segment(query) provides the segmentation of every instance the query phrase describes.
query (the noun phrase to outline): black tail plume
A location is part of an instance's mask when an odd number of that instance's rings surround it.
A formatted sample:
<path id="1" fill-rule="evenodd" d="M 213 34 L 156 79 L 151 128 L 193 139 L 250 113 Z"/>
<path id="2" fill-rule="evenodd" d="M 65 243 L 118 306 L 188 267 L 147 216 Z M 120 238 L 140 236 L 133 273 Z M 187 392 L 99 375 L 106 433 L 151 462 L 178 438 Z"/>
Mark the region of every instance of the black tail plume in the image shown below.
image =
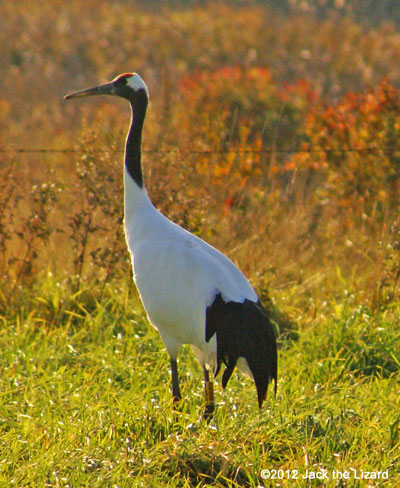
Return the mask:
<path id="1" fill-rule="evenodd" d="M 217 341 L 217 363 L 215 375 L 219 372 L 222 362 L 227 366 L 223 375 L 222 384 L 224 389 L 232 374 L 240 356 L 246 359 L 256 385 L 258 397 L 258 402 L 260 409 L 265 399 L 269 383 L 274 380 L 276 394 L 277 380 L 277 351 L 275 333 L 267 313 L 259 300 L 257 303 L 246 299 L 244 302 L 225 302 L 219 293 L 211 306 L 206 309 L 206 341 L 208 342 L 215 333 Z"/>

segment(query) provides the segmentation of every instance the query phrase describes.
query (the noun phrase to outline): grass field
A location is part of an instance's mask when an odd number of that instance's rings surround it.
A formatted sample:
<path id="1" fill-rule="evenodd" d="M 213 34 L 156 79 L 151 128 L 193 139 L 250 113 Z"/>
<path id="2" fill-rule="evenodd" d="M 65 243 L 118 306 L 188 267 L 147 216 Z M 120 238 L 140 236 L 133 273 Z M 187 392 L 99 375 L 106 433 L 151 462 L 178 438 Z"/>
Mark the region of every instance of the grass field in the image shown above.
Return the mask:
<path id="1" fill-rule="evenodd" d="M 400 425 L 398 376 L 399 308 L 375 315 L 345 291 L 333 302 L 322 305 L 307 328 L 292 330 L 289 338 L 281 340 L 279 381 L 276 399 L 270 393 L 263 409 L 258 411 L 254 385 L 237 374 L 224 391 L 218 386 L 216 418 L 209 424 L 200 420 L 202 408 L 202 374 L 189 349 L 184 348 L 180 363 L 184 400 L 178 412 L 172 408 L 169 386 L 169 360 L 158 335 L 148 324 L 130 284 L 126 282 L 117 289 L 108 286 L 99 304 L 87 289 L 70 298 L 55 311 L 47 298 L 58 296 L 63 303 L 61 285 L 50 276 L 35 293 L 31 307 L 22 308 L 15 321 L 3 322 L 1 333 L 0 441 L 1 445 L 0 482 L 4 486 L 79 486 L 148 487 L 171 486 L 395 486 L 400 482 L 399 440 Z M 362 471 L 387 474 L 389 479 L 371 482 L 361 479 Z M 262 480 L 262 469 L 277 470 L 277 480 Z M 307 472 L 329 477 L 321 481 L 303 479 Z M 346 472 L 349 480 L 333 479 Z"/>
<path id="2" fill-rule="evenodd" d="M 0 2 L 1 30 L 0 163 L 0 487 L 290 487 L 400 487 L 400 198 L 400 44 L 395 1 L 369 2 L 295 2 L 183 2 L 80 0 L 41 2 Z M 122 149 L 129 116 L 127 107 L 109 98 L 68 105 L 61 99 L 67 92 L 100 83 L 127 71 L 137 71 L 147 80 L 152 96 L 144 133 L 144 174 L 151 199 L 170 218 L 222 250 L 245 272 L 272 316 L 278 333 L 279 367 L 277 395 L 270 391 L 261 411 L 257 406 L 255 386 L 236 372 L 224 392 L 216 379 L 217 411 L 209 425 L 201 420 L 203 401 L 202 371 L 186 345 L 179 358 L 183 401 L 176 410 L 171 403 L 169 361 L 158 333 L 149 325 L 132 280 L 122 227 Z"/>

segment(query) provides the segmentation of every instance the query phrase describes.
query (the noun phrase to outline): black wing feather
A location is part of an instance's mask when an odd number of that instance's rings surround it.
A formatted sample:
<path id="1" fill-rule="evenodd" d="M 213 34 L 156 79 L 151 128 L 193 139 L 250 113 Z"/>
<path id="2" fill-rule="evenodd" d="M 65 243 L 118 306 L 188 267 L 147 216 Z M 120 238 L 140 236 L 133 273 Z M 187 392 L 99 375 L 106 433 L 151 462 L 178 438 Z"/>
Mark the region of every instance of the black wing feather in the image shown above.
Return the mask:
<path id="1" fill-rule="evenodd" d="M 215 373 L 215 377 L 220 370 L 222 362 L 226 365 L 222 380 L 222 384 L 224 388 L 231 377 L 239 357 L 245 358 L 253 375 L 258 395 L 258 402 L 260 409 L 266 396 L 269 383 L 274 380 L 276 393 L 277 375 L 277 351 L 275 333 L 267 313 L 260 302 L 254 302 L 246 299 L 243 303 L 230 301 L 226 303 L 219 292 L 212 304 L 206 311 L 206 342 L 216 333 L 217 345 L 217 363 Z"/>

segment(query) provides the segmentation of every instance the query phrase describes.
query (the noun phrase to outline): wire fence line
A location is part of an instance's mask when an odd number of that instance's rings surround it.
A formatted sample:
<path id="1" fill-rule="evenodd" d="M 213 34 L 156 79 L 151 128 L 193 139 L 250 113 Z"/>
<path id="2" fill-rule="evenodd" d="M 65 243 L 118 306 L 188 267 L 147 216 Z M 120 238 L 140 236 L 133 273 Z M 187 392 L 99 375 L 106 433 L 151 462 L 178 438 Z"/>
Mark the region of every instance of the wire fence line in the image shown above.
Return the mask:
<path id="1" fill-rule="evenodd" d="M 300 148 L 267 148 L 261 149 L 257 148 L 233 149 L 206 149 L 202 150 L 188 149 L 143 149 L 142 152 L 149 154 L 171 154 L 175 153 L 204 155 L 213 154 L 273 154 L 328 153 L 356 153 L 379 152 L 390 153 L 400 151 L 400 147 L 392 146 L 390 147 L 376 147 L 354 148 L 308 148 L 304 149 Z M 83 154 L 86 152 L 82 149 L 66 148 L 57 149 L 53 148 L 0 148 L 0 153 L 19 154 Z M 90 151 L 97 153 L 122 153 L 125 149 L 98 149 Z"/>

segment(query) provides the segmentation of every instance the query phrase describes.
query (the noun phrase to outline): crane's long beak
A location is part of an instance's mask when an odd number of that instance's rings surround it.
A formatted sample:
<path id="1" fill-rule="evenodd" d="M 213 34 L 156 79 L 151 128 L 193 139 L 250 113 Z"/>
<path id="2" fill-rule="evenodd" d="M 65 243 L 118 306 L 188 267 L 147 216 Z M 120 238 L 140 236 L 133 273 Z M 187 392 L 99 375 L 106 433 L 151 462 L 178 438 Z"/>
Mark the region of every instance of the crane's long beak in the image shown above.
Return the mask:
<path id="1" fill-rule="evenodd" d="M 94 87 L 74 92 L 67 94 L 64 98 L 64 100 L 68 99 L 85 97 L 89 96 L 100 95 L 113 95 L 114 84 L 111 82 L 109 82 L 104 84 Z"/>

